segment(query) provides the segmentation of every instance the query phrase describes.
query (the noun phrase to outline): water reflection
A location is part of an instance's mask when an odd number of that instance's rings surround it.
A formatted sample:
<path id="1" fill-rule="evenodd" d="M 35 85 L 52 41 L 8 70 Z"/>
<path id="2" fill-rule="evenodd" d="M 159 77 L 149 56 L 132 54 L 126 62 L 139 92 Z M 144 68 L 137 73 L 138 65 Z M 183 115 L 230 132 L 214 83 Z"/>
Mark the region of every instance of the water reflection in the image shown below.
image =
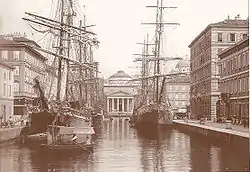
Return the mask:
<path id="1" fill-rule="evenodd" d="M 62 172 L 67 171 L 74 172 L 103 172 L 107 171 L 114 172 L 140 172 L 138 171 L 147 172 L 213 172 L 229 170 L 239 171 L 249 167 L 249 160 L 248 153 L 245 148 L 235 147 L 224 142 L 216 142 L 208 138 L 177 130 L 170 127 L 166 129 L 137 131 L 131 128 L 127 120 L 118 118 L 111 121 L 105 121 L 103 125 L 103 129 L 101 133 L 96 139 L 96 144 L 93 155 L 84 154 L 69 156 L 63 156 L 57 155 L 53 156 L 49 156 L 35 150 L 23 147 L 19 147 L 15 145 L 0 145 L 0 172 L 23 172 L 32 171 L 36 172 L 55 171 Z"/>

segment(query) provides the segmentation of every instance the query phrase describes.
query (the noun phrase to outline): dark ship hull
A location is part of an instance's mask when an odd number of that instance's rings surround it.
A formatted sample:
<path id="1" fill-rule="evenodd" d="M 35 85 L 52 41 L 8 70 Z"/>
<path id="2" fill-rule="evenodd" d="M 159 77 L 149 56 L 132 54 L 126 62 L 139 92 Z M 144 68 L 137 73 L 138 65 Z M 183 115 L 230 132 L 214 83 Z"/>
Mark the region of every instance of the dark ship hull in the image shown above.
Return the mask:
<path id="1" fill-rule="evenodd" d="M 30 125 L 23 128 L 20 134 L 20 135 L 16 141 L 17 142 L 28 145 L 33 145 L 36 143 L 40 144 L 41 143 L 46 143 L 47 137 L 47 126 L 52 124 L 53 118 L 52 114 L 46 111 L 42 111 L 40 112 L 34 112 L 30 114 Z"/>
<path id="2" fill-rule="evenodd" d="M 152 104 L 148 105 L 145 105 L 136 110 L 134 116 L 134 121 L 136 126 L 144 126 L 148 128 L 151 127 L 160 126 L 158 125 L 164 126 L 171 125 L 173 122 L 173 112 L 170 108 L 170 107 L 164 104 Z"/>
<path id="3" fill-rule="evenodd" d="M 102 130 L 103 125 L 101 124 L 103 124 L 103 120 L 104 116 L 101 114 L 98 113 L 92 116 L 92 123 L 94 130 L 96 134 L 100 134 Z"/>

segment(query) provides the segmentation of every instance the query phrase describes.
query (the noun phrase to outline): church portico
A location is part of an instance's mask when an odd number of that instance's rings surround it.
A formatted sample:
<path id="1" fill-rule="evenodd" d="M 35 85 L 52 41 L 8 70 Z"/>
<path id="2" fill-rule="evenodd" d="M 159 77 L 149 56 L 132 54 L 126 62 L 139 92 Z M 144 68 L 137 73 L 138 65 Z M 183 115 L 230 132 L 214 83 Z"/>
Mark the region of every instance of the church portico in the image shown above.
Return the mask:
<path id="1" fill-rule="evenodd" d="M 126 113 L 132 113 L 134 104 L 134 97 L 107 97 L 107 109 L 108 113 L 115 113 L 119 112 Z"/>
<path id="2" fill-rule="evenodd" d="M 137 94 L 137 91 L 138 83 L 131 81 L 133 77 L 131 77 L 122 71 L 118 71 L 118 72 L 110 77 L 109 78 L 104 85 L 104 91 L 106 98 L 106 109 L 107 115 L 115 116 L 119 115 L 120 116 L 126 115 L 124 116 L 131 116 L 133 111 L 134 105 L 134 99 Z"/>

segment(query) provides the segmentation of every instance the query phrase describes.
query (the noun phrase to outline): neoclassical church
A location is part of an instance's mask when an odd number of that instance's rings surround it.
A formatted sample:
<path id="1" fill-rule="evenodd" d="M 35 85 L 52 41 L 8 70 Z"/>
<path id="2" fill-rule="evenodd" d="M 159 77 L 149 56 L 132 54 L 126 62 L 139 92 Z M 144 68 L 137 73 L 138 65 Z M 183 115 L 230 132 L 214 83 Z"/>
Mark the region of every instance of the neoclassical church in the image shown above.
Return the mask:
<path id="1" fill-rule="evenodd" d="M 105 81 L 104 86 L 104 92 L 106 99 L 106 109 L 109 115 L 131 115 L 133 110 L 134 106 L 135 97 L 137 96 L 137 88 L 139 85 L 138 81 L 134 81 L 131 79 L 134 79 L 123 71 L 122 72 L 121 70 L 111 76 Z"/>

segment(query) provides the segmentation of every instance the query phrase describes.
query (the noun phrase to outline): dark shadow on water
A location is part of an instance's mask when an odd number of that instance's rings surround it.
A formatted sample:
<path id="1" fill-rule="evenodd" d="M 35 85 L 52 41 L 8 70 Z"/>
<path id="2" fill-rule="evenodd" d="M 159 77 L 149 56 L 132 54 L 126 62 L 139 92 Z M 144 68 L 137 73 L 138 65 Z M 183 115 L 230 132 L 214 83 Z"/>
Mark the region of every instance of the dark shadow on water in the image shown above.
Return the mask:
<path id="1" fill-rule="evenodd" d="M 30 156 L 31 164 L 33 168 L 35 168 L 39 169 L 40 172 L 49 171 L 57 171 L 57 172 L 66 170 L 70 171 L 79 170 L 77 169 L 75 169 L 76 164 L 80 164 L 81 167 L 86 166 L 91 162 L 91 158 L 93 158 L 93 156 L 92 154 L 84 153 L 85 152 L 79 153 L 69 153 L 71 152 L 60 154 L 61 153 L 57 154 L 51 153 L 41 152 L 41 150 L 37 150 L 39 151 L 31 151 Z"/>
<path id="2" fill-rule="evenodd" d="M 144 125 L 146 126 L 140 126 L 137 128 L 137 132 L 140 146 L 140 156 L 141 156 L 140 160 L 143 172 L 151 172 L 153 168 L 153 172 L 164 172 L 165 168 L 164 164 L 166 160 L 164 158 L 164 153 L 166 153 L 162 150 L 166 149 L 165 145 L 169 145 L 170 140 L 173 132 L 173 127 L 170 126 L 160 127 L 155 126 L 155 127 Z"/>
<path id="3" fill-rule="evenodd" d="M 245 146 L 243 147 L 239 145 L 234 144 L 228 141 L 225 141 L 204 136 L 203 135 L 183 130 L 178 130 L 178 131 L 187 135 L 190 137 L 191 156 L 192 172 L 206 171 L 210 171 L 210 169 L 213 171 L 219 170 L 222 171 L 245 171 L 249 170 L 249 146 Z"/>
<path id="4" fill-rule="evenodd" d="M 139 139 L 154 140 L 159 140 L 157 139 L 161 138 L 161 140 L 165 140 L 172 132 L 174 128 L 171 126 L 150 126 L 150 127 L 147 125 L 141 125 L 136 128 L 137 130 L 138 137 Z"/>

